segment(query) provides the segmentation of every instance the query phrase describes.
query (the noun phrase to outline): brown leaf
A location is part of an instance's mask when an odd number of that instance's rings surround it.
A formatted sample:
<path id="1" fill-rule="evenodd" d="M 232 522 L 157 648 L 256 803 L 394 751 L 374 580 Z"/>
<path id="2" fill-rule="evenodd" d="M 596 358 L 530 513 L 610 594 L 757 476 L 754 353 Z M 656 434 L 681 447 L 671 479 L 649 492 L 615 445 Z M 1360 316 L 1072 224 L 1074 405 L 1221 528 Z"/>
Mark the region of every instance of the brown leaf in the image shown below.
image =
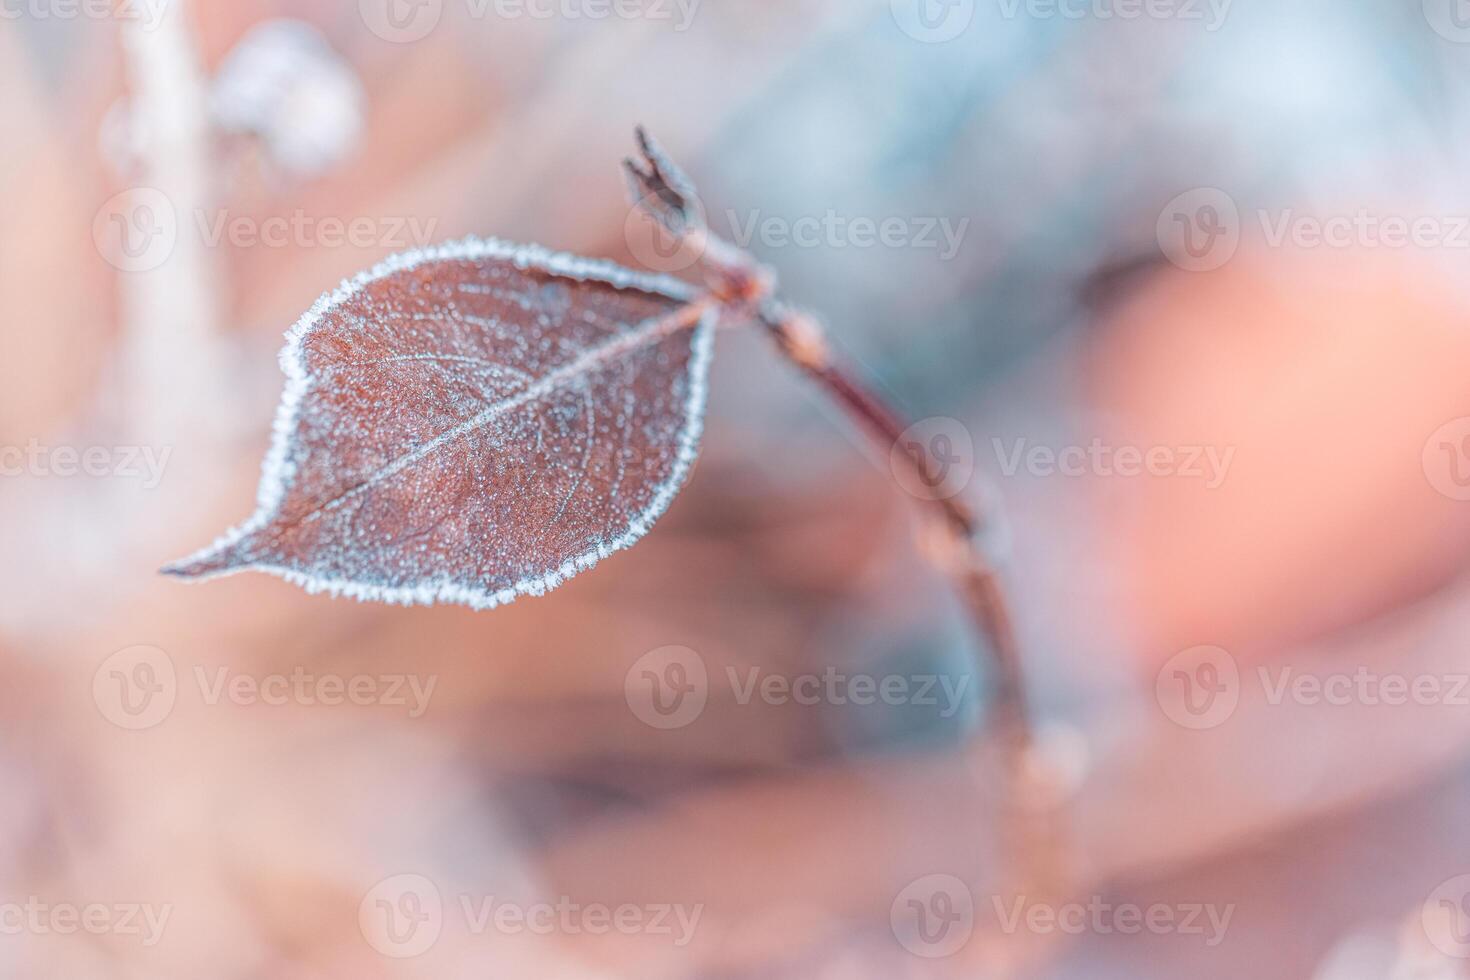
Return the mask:
<path id="1" fill-rule="evenodd" d="M 500 242 L 469 239 L 391 258 L 318 301 L 289 334 L 281 361 L 288 378 L 253 517 L 209 548 L 163 570 L 187 578 L 254 569 L 275 573 L 310 590 L 407 604 L 443 601 L 484 608 L 545 591 L 642 536 L 676 494 L 696 454 L 716 312 L 676 280 L 639 274 L 617 266 Z"/>

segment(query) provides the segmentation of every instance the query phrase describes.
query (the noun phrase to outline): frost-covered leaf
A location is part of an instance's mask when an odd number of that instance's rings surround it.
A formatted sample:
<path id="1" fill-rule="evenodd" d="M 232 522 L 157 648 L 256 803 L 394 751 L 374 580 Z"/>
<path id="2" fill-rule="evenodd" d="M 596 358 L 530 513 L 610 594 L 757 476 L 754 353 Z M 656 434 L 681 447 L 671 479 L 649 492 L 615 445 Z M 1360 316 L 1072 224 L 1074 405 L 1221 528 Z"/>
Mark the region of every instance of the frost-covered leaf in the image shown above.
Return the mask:
<path id="1" fill-rule="evenodd" d="M 713 335 L 713 314 L 677 281 L 535 248 L 473 239 L 395 256 L 322 298 L 290 332 L 280 359 L 288 378 L 253 517 L 211 547 L 164 570 L 188 578 L 253 568 L 276 573 L 311 590 L 403 603 L 446 601 L 484 608 L 547 590 L 643 535 L 677 492 L 697 451 Z"/>

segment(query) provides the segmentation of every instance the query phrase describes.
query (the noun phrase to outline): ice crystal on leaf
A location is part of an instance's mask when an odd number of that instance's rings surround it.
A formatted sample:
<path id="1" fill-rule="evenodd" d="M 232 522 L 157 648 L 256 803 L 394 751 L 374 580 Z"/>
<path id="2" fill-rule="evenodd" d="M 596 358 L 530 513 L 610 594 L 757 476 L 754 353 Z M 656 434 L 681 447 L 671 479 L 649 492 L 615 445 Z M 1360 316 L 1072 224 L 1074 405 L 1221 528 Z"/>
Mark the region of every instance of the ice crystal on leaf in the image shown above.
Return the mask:
<path id="1" fill-rule="evenodd" d="M 164 570 L 191 578 L 254 569 L 273 572 L 310 590 L 401 603 L 457 602 L 481 609 L 547 590 L 645 534 L 679 489 L 697 452 L 715 314 L 678 281 L 532 247 L 472 239 L 395 256 L 323 297 L 290 331 L 280 359 L 288 379 L 252 518 L 208 548 Z"/>

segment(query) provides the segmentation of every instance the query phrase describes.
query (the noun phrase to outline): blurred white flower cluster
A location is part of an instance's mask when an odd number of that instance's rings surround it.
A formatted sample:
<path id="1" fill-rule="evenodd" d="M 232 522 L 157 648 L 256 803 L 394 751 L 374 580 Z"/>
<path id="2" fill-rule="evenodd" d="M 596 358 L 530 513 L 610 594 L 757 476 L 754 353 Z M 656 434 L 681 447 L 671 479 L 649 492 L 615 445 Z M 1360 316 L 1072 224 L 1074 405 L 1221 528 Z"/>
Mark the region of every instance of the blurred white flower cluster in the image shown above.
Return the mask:
<path id="1" fill-rule="evenodd" d="M 257 141 L 269 165 L 279 178 L 299 180 L 320 176 L 349 156 L 358 147 L 363 132 L 365 97 L 357 74 L 314 27 L 300 20 L 279 19 L 263 22 L 246 34 L 225 58 L 210 85 L 210 118 L 215 132 L 224 138 L 244 138 Z M 118 175 L 127 176 L 137 173 L 140 151 L 150 136 L 125 101 L 118 101 L 104 117 L 100 137 L 103 154 Z"/>

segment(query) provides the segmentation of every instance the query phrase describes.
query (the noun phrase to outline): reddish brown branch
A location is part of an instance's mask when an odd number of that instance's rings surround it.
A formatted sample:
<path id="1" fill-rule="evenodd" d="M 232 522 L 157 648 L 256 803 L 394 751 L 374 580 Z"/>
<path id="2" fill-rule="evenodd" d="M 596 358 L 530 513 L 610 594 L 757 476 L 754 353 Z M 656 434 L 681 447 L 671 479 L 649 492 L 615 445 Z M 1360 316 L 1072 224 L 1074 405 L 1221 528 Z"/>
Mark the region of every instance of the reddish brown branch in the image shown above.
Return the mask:
<path id="1" fill-rule="evenodd" d="M 990 647 L 995 670 L 996 705 L 1000 723 L 1017 734 L 1025 733 L 1027 717 L 1021 661 L 1009 608 L 997 573 L 983 551 L 978 540 L 980 525 L 973 511 L 957 494 L 918 498 L 930 518 L 923 540 L 925 553 L 949 578 Z M 898 464 L 910 466 L 917 486 L 937 487 L 942 484 L 941 470 L 925 446 L 916 453 L 905 450 L 893 452 L 909 425 L 851 365 L 843 363 L 831 350 L 819 325 L 811 316 L 773 302 L 764 305 L 758 317 L 784 354 L 810 378 L 817 382 L 872 440 L 881 454 Z"/>
<path id="2" fill-rule="evenodd" d="M 884 457 L 910 469 L 915 486 L 942 488 L 945 472 L 926 445 L 895 450 L 909 425 L 856 370 L 834 354 L 817 319 L 775 300 L 776 274 L 756 261 L 754 257 L 708 231 L 690 180 L 640 127 L 637 132 L 641 160 L 625 160 L 625 171 L 635 204 L 653 215 L 666 233 L 696 253 L 711 297 L 720 303 L 726 320 L 754 319 L 764 325 L 786 357 L 816 383 L 859 425 Z M 925 553 L 950 579 L 986 642 L 995 668 L 996 720 L 1022 744 L 1026 739 L 1026 714 L 1023 677 L 1011 616 L 998 575 L 979 544 L 980 520 L 958 494 L 938 492 L 918 498 L 928 519 L 922 539 Z"/>

